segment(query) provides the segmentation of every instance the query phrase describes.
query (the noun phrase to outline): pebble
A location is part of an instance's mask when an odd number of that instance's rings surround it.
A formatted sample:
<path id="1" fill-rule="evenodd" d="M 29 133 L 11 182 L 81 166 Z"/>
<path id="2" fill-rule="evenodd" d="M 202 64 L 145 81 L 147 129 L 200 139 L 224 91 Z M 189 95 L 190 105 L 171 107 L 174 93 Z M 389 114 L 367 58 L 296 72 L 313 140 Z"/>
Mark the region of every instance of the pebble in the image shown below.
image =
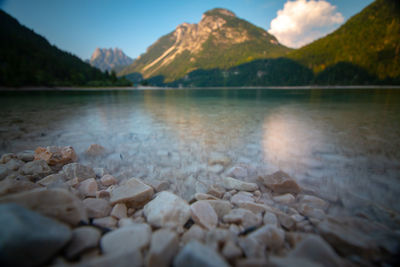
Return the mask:
<path id="1" fill-rule="evenodd" d="M 269 188 L 274 192 L 279 194 L 290 193 L 296 194 L 300 192 L 300 188 L 296 181 L 292 178 L 286 173 L 282 171 L 278 171 L 274 173 L 273 174 L 264 176 L 260 176 L 259 179 L 265 186 Z"/>
<path id="2" fill-rule="evenodd" d="M 12 202 L 18 204 L 47 216 L 71 225 L 77 225 L 78 223 L 87 221 L 87 214 L 81 200 L 65 189 L 37 189 L 5 196 L 0 198 L 0 203 L 7 203 Z"/>
<path id="3" fill-rule="evenodd" d="M 192 218 L 195 222 L 196 223 L 208 230 L 212 229 L 216 227 L 218 223 L 218 217 L 213 208 L 207 201 L 198 201 L 191 205 L 191 214 Z"/>
<path id="4" fill-rule="evenodd" d="M 258 190 L 258 185 L 254 183 L 250 183 L 246 182 L 236 179 L 229 177 L 223 177 L 222 180 L 223 185 L 227 190 L 231 190 L 248 191 L 253 191 Z"/>
<path id="5" fill-rule="evenodd" d="M 21 174 L 27 176 L 30 180 L 35 181 L 39 180 L 44 177 L 50 175 L 52 171 L 51 169 L 46 162 L 47 161 L 41 160 L 37 160 L 26 163 L 20 170 Z"/>
<path id="6" fill-rule="evenodd" d="M 248 192 L 241 191 L 231 197 L 230 201 L 235 205 L 238 206 L 242 203 L 254 203 L 254 199 L 252 194 Z"/>
<path id="7" fill-rule="evenodd" d="M 28 181 L 18 181 L 20 180 L 6 178 L 2 181 L 0 181 L 0 197 L 3 196 L 10 194 L 18 193 L 31 190 L 33 189 L 40 188 L 40 186 L 32 182 Z"/>
<path id="8" fill-rule="evenodd" d="M 147 185 L 139 180 L 135 178 L 131 178 L 123 183 L 119 186 L 114 188 L 110 193 L 111 195 L 110 201 L 112 205 L 119 203 L 125 203 L 130 206 L 137 207 L 141 206 L 150 200 L 154 193 L 153 188 Z"/>
<path id="9" fill-rule="evenodd" d="M 285 194 L 273 197 L 273 200 L 280 203 L 285 204 L 290 204 L 294 202 L 295 202 L 295 198 L 292 194 L 288 193 Z"/>
<path id="10" fill-rule="evenodd" d="M 223 216 L 227 214 L 231 211 L 232 207 L 231 203 L 229 201 L 221 200 L 206 200 L 213 208 L 218 217 L 219 220 L 222 220 Z"/>
<path id="11" fill-rule="evenodd" d="M 53 185 L 59 185 L 64 183 L 65 181 L 65 177 L 63 173 L 56 173 L 58 174 L 53 174 L 49 175 L 38 181 L 36 183 L 43 186 L 49 187 Z"/>
<path id="12" fill-rule="evenodd" d="M 136 249 L 132 249 L 127 252 L 116 252 L 112 254 L 108 254 L 93 258 L 89 260 L 78 263 L 75 267 L 107 267 L 111 266 L 126 267 L 140 267 L 144 266 L 143 262 L 143 258 L 140 250 Z"/>
<path id="13" fill-rule="evenodd" d="M 278 219 L 276 215 L 274 213 L 270 212 L 266 212 L 263 217 L 263 223 L 267 225 L 269 224 L 273 225 L 278 226 Z"/>
<path id="14" fill-rule="evenodd" d="M 45 264 L 63 248 L 71 238 L 71 230 L 65 225 L 15 204 L 0 204 L 0 249 L 0 262 L 2 266 L 36 266 Z"/>
<path id="15" fill-rule="evenodd" d="M 223 221 L 227 223 L 231 223 L 242 224 L 244 228 L 255 227 L 253 226 L 258 226 L 262 223 L 262 219 L 261 216 L 257 215 L 250 211 L 245 209 L 238 208 L 236 209 L 232 209 L 230 213 L 229 213 L 223 217 Z"/>
<path id="16" fill-rule="evenodd" d="M 127 252 L 132 251 L 139 250 L 149 245 L 151 238 L 151 234 L 152 234 L 150 226 L 147 224 L 136 224 L 134 225 L 128 226 L 114 230 L 105 234 L 101 239 L 100 244 L 101 244 L 101 248 L 104 254 L 109 254 Z"/>
<path id="17" fill-rule="evenodd" d="M 78 189 L 82 196 L 87 197 L 96 197 L 96 193 L 98 189 L 98 186 L 96 181 L 94 178 L 90 178 L 83 181 L 78 185 Z"/>
<path id="18" fill-rule="evenodd" d="M 110 212 L 112 208 L 107 200 L 103 199 L 91 198 L 87 198 L 83 200 L 83 203 L 86 208 L 87 212 L 89 218 L 101 218 L 109 216 Z"/>
<path id="19" fill-rule="evenodd" d="M 232 241 L 229 241 L 225 243 L 222 250 L 222 254 L 226 259 L 230 261 L 240 257 L 241 255 L 242 257 L 242 252 L 240 248 Z"/>
<path id="20" fill-rule="evenodd" d="M 144 206 L 144 214 L 147 220 L 152 226 L 157 227 L 174 227 L 183 226 L 189 219 L 191 214 L 191 210 L 189 204 L 184 200 L 178 196 L 170 192 L 166 191 L 162 191 L 151 201 Z"/>
<path id="21" fill-rule="evenodd" d="M 102 177 L 100 180 L 101 184 L 105 186 L 108 186 L 113 185 L 118 183 L 117 179 L 114 176 L 107 174 L 103 176 Z"/>
<path id="22" fill-rule="evenodd" d="M 43 147 L 39 147 L 35 150 L 34 155 L 34 160 L 42 160 L 46 161 L 49 165 L 64 165 L 68 163 L 75 162 L 77 161 L 77 156 L 74 150 L 71 146 L 59 147 L 53 146 L 49 146 L 45 148 Z"/>
<path id="23" fill-rule="evenodd" d="M 90 178 L 95 178 L 96 176 L 94 170 L 90 167 L 76 163 L 69 163 L 71 164 L 64 165 L 62 169 L 68 181 L 75 178 L 80 182 Z"/>
<path id="24" fill-rule="evenodd" d="M 189 230 L 184 233 L 181 239 L 183 243 L 187 243 L 191 241 L 192 240 L 196 240 L 200 242 L 204 242 L 205 240 L 205 236 L 206 234 L 204 229 L 199 226 L 195 224 L 191 226 Z"/>
<path id="25" fill-rule="evenodd" d="M 212 185 L 208 188 L 208 189 L 207 193 L 214 196 L 218 198 L 222 198 L 225 192 L 225 189 L 222 187 L 218 185 L 214 184 Z"/>
<path id="26" fill-rule="evenodd" d="M 86 155 L 94 157 L 96 156 L 100 156 L 105 154 L 106 153 L 106 149 L 102 146 L 98 144 L 91 144 L 87 150 L 86 151 Z"/>
<path id="27" fill-rule="evenodd" d="M 197 201 L 204 200 L 217 200 L 219 199 L 215 197 L 215 196 L 203 193 L 196 193 L 194 196 L 194 197 Z"/>
<path id="28" fill-rule="evenodd" d="M 95 248 L 97 247 L 101 236 L 100 230 L 94 227 L 88 226 L 85 226 L 76 228 L 72 231 L 72 236 L 71 240 L 68 245 L 65 249 L 65 255 L 67 259 L 72 260 L 88 249 Z"/>
<path id="29" fill-rule="evenodd" d="M 281 229 L 276 226 L 272 225 L 264 225 L 264 226 L 249 234 L 246 238 L 250 238 L 256 240 L 259 244 L 261 246 L 265 246 L 271 250 L 275 251 L 279 251 L 283 247 L 285 239 L 285 232 Z"/>
<path id="30" fill-rule="evenodd" d="M 115 217 L 116 219 L 120 219 L 128 217 L 127 216 L 127 208 L 125 204 L 123 203 L 118 203 L 113 207 L 111 212 L 111 216 Z"/>
<path id="31" fill-rule="evenodd" d="M 170 230 L 166 229 L 162 229 L 155 231 L 152 235 L 150 248 L 148 254 L 147 267 L 166 267 L 170 266 L 174 257 L 177 253 L 179 248 L 179 242 L 178 237 L 176 233 Z"/>
<path id="32" fill-rule="evenodd" d="M 108 216 L 107 217 L 97 218 L 96 217 L 93 221 L 93 225 L 99 226 L 107 228 L 111 228 L 112 229 L 116 228 L 118 222 L 114 217 Z"/>
<path id="33" fill-rule="evenodd" d="M 200 243 L 196 241 L 191 241 L 183 247 L 179 253 L 175 258 L 173 264 L 174 267 L 185 267 L 189 266 L 194 267 L 229 267 L 229 264 L 215 251 Z"/>

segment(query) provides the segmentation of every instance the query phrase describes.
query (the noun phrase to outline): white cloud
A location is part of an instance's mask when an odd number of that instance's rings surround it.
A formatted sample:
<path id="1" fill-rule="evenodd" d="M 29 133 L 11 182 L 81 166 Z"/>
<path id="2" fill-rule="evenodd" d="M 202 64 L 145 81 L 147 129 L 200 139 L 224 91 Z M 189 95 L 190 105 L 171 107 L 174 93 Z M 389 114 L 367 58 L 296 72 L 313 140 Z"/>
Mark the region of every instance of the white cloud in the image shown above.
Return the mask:
<path id="1" fill-rule="evenodd" d="M 296 0 L 292 1 L 287 1 L 282 10 L 277 11 L 277 17 L 271 21 L 269 32 L 270 33 L 277 37 L 280 43 L 290 47 L 299 47 L 311 42 L 316 39 L 332 31 L 340 24 L 344 22 L 344 18 L 341 13 L 336 11 L 336 7 L 324 0 Z"/>

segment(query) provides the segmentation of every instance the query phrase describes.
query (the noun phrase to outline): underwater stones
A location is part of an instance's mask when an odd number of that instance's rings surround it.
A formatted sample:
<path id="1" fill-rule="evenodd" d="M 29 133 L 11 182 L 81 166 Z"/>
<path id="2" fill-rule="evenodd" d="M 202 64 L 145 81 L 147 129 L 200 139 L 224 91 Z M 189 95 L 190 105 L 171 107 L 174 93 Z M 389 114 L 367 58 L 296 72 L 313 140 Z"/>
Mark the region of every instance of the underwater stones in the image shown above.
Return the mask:
<path id="1" fill-rule="evenodd" d="M 108 186 L 113 185 L 118 183 L 118 181 L 114 176 L 107 174 L 103 176 L 102 177 L 100 180 L 101 184 L 105 186 Z"/>
<path id="2" fill-rule="evenodd" d="M 212 206 L 206 201 L 197 201 L 191 205 L 191 214 L 194 221 L 198 224 L 209 230 L 216 227 L 218 223 L 218 217 Z"/>
<path id="3" fill-rule="evenodd" d="M 260 176 L 259 179 L 264 185 L 270 189 L 275 193 L 283 194 L 287 193 L 291 193 L 295 194 L 299 193 L 301 189 L 300 188 L 296 181 L 292 178 L 286 173 L 282 171 L 278 171 L 274 173 L 273 174 L 264 176 Z"/>
<path id="4" fill-rule="evenodd" d="M 178 237 L 176 233 L 170 230 L 166 229 L 161 229 L 156 231 L 152 234 L 151 243 L 147 260 L 147 266 L 152 267 L 166 267 L 171 265 L 173 258 L 177 253 L 179 248 L 179 241 Z"/>
<path id="5" fill-rule="evenodd" d="M 110 193 L 111 197 L 110 198 L 110 203 L 113 205 L 117 203 L 125 203 L 130 206 L 135 207 L 141 206 L 150 200 L 154 193 L 153 188 L 147 185 L 139 180 L 135 178 L 131 178 L 118 186 L 112 189 Z"/>
<path id="6" fill-rule="evenodd" d="M 51 174 L 52 170 L 44 160 L 37 160 L 26 163 L 20 170 L 20 174 L 27 176 L 30 180 L 34 181 L 42 178 L 50 174 Z"/>
<path id="7" fill-rule="evenodd" d="M 106 150 L 104 147 L 98 144 L 91 144 L 87 150 L 85 151 L 86 155 L 94 157 L 96 156 L 100 156 L 105 154 Z"/>
<path id="8" fill-rule="evenodd" d="M 100 230 L 94 227 L 88 226 L 79 227 L 75 228 L 72 232 L 72 236 L 71 240 L 65 250 L 65 255 L 67 259 L 73 259 L 83 252 L 89 249 L 97 247 L 101 236 Z"/>
<path id="9" fill-rule="evenodd" d="M 35 160 L 42 160 L 46 161 L 46 163 L 52 166 L 55 165 L 65 165 L 65 164 L 77 161 L 77 156 L 74 150 L 71 146 L 59 147 L 53 146 L 49 146 L 45 148 L 43 147 L 39 147 L 35 150 L 34 159 Z"/>
<path id="10" fill-rule="evenodd" d="M 238 209 L 233 209 L 227 214 L 223 217 L 223 221 L 227 223 L 234 223 L 243 225 L 244 228 L 255 227 L 253 226 L 258 226 L 262 223 L 262 219 L 261 216 L 259 216 L 248 210 L 247 209 L 237 208 Z"/>
<path id="11" fill-rule="evenodd" d="M 273 200 L 280 203 L 285 204 L 290 204 L 294 202 L 295 202 L 295 198 L 292 194 L 288 193 L 285 194 L 273 197 Z"/>
<path id="12" fill-rule="evenodd" d="M 96 197 L 96 193 L 98 189 L 98 186 L 96 180 L 93 178 L 89 178 L 79 183 L 78 189 L 81 195 L 85 197 Z"/>
<path id="13" fill-rule="evenodd" d="M 111 207 L 108 201 L 104 199 L 92 198 L 87 198 L 82 201 L 85 207 L 86 207 L 87 213 L 89 218 L 100 218 L 105 217 L 109 215 L 112 208 Z"/>
<path id="14" fill-rule="evenodd" d="M 257 184 L 253 183 L 244 182 L 240 180 L 229 177 L 223 177 L 222 180 L 223 186 L 228 190 L 233 190 L 233 189 L 241 191 L 254 191 L 258 189 L 258 188 Z"/>
<path id="15" fill-rule="evenodd" d="M 90 167 L 77 163 L 69 163 L 71 164 L 64 165 L 62 169 L 65 175 L 67 180 L 77 179 L 78 182 L 81 182 L 87 179 L 96 177 L 94 170 Z"/>
<path id="16" fill-rule="evenodd" d="M 148 222 L 152 225 L 156 227 L 174 227 L 183 226 L 188 220 L 190 218 L 191 212 L 189 204 L 184 200 L 178 196 L 170 192 L 166 191 L 162 191 L 151 201 L 144 206 L 144 214 Z"/>

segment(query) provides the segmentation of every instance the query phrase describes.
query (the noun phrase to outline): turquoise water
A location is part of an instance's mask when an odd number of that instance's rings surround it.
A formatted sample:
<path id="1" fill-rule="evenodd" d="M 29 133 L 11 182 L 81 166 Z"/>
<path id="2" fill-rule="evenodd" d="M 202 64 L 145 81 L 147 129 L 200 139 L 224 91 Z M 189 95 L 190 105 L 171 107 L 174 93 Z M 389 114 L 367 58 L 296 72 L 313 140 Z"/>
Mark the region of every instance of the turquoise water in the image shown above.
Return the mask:
<path id="1" fill-rule="evenodd" d="M 0 92 L 0 153 L 21 151 L 47 145 L 72 145 L 78 153 L 81 162 L 97 167 L 104 167 L 119 178 L 137 177 L 146 180 L 169 180 L 176 192 L 188 200 L 193 193 L 204 191 L 206 187 L 228 173 L 230 168 L 237 165 L 244 166 L 248 171 L 247 180 L 254 181 L 258 176 L 281 169 L 295 177 L 303 187 L 331 201 L 353 213 L 364 212 L 378 217 L 385 212 L 400 212 L 400 207 L 397 203 L 400 192 L 400 90 L 380 89 L 268 90 L 256 89 L 240 90 L 202 90 L 91 91 L 79 92 Z M 94 160 L 85 156 L 84 151 L 94 142 L 107 148 L 107 155 Z M 226 166 L 208 164 L 208 159 L 216 154 L 227 157 L 232 161 Z"/>

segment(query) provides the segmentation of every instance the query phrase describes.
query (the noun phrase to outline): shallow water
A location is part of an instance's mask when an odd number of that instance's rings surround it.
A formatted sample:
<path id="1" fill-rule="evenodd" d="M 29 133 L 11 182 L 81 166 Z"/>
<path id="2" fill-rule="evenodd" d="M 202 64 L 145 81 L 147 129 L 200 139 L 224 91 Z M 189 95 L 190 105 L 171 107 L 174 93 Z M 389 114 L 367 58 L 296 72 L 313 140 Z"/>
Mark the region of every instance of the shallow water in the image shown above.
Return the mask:
<path id="1" fill-rule="evenodd" d="M 281 169 L 292 175 L 305 188 L 343 207 L 351 213 L 366 213 L 378 220 L 394 211 L 400 213 L 400 207 L 397 202 L 400 191 L 400 90 L 382 89 L 273 90 L 251 89 L 245 90 L 202 90 L 87 91 L 83 92 L 0 92 L 0 153 L 33 150 L 38 146 L 61 145 L 73 145 L 83 163 L 106 168 L 114 175 L 120 178 L 138 177 L 147 180 L 170 180 L 176 192 L 187 199 L 195 192 L 200 192 L 226 174 L 232 166 L 241 165 L 248 169 L 247 180 L 254 181 L 258 175 L 265 174 Z M 93 142 L 104 146 L 108 153 L 105 157 L 95 159 L 86 157 L 84 152 Z M 227 166 L 207 164 L 210 157 L 216 157 L 216 153 L 230 158 L 231 162 Z"/>

